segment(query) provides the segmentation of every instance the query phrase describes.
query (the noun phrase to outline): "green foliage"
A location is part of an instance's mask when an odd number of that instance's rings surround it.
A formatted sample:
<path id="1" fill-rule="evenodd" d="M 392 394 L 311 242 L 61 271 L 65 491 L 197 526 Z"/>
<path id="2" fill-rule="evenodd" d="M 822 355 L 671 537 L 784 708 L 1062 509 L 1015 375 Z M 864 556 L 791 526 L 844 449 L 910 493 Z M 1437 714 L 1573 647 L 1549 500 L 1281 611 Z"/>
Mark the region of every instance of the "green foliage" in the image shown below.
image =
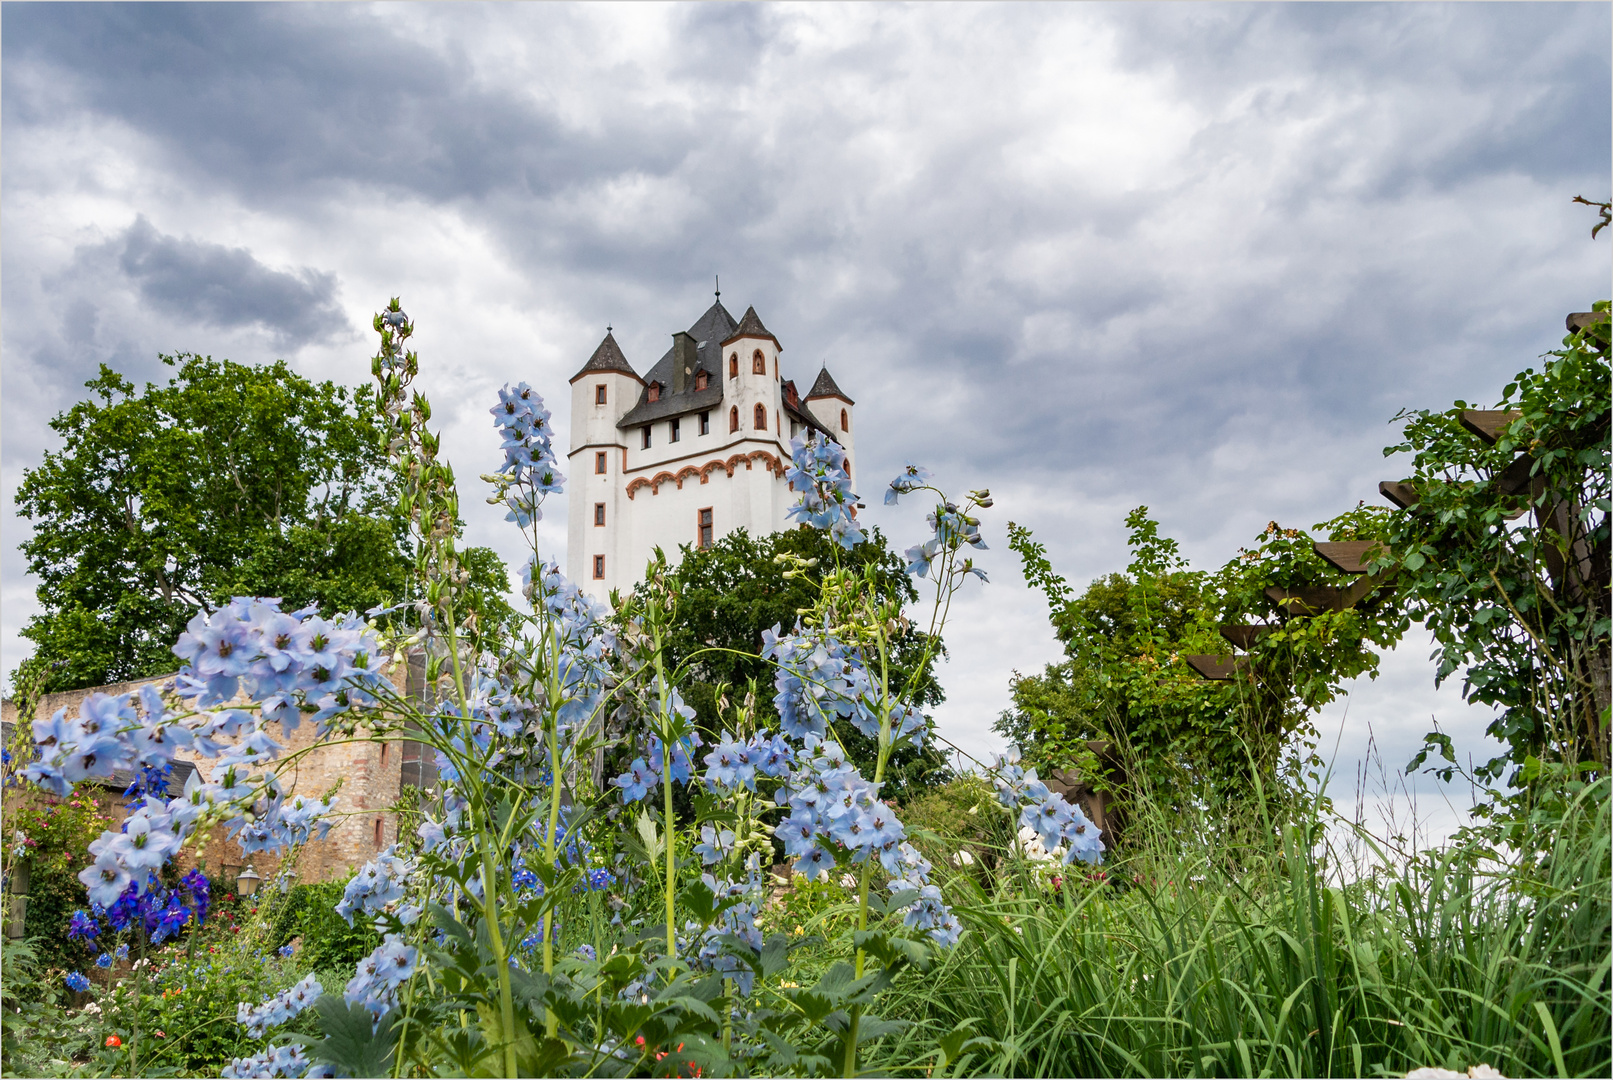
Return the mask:
<path id="1" fill-rule="evenodd" d="M 1465 697 L 1500 709 L 1488 731 L 1506 750 L 1476 770 L 1479 780 L 1519 782 L 1528 759 L 1548 757 L 1604 776 L 1609 763 L 1609 633 L 1610 383 L 1608 322 L 1569 335 L 1540 370 L 1526 369 L 1504 388 L 1496 410 L 1518 413 L 1493 445 L 1463 427 L 1464 401 L 1445 412 L 1406 412 L 1405 441 L 1384 451 L 1413 453 L 1416 507 L 1392 518 L 1385 534 L 1391 552 L 1382 561 L 1411 603 L 1410 613 L 1430 627 L 1438 646 L 1439 681 L 1462 670 Z M 1433 737 L 1409 768 L 1419 767 L 1439 742 Z M 1450 776 L 1456 761 L 1446 745 L 1441 773 Z"/>
<path id="2" fill-rule="evenodd" d="M 993 786 L 981 776 L 966 774 L 923 792 L 911 801 L 899 806 L 899 815 L 907 829 L 911 841 L 934 865 L 956 865 L 955 858 L 959 852 L 966 852 L 982 866 L 990 858 L 989 851 L 1004 846 L 1011 832 L 1004 827 Z"/>
<path id="3" fill-rule="evenodd" d="M 1132 560 L 1124 573 L 1100 577 L 1077 597 L 1026 528 L 1010 524 L 1010 545 L 1023 559 L 1026 579 L 1046 594 L 1055 631 L 1067 656 L 1038 674 L 1016 674 L 1012 684 L 1014 705 L 996 724 L 1036 765 L 1072 769 L 1100 788 L 1115 781 L 1088 744 L 1099 739 L 1117 746 L 1128 770 L 1144 772 L 1157 783 L 1189 781 L 1181 796 L 1250 792 L 1251 770 L 1270 781 L 1277 773 L 1281 750 L 1293 736 L 1309 737 L 1309 714 L 1339 695 L 1345 680 L 1376 670 L 1379 649 L 1394 644 L 1407 622 L 1390 590 L 1372 589 L 1353 608 L 1298 617 L 1267 594 L 1267 588 L 1348 587 L 1351 579 L 1315 553 L 1310 533 L 1269 524 L 1255 543 L 1214 574 L 1193 570 L 1140 506 L 1126 517 Z M 1256 625 L 1261 635 L 1250 653 L 1254 678 L 1207 682 L 1185 662 L 1186 655 L 1231 653 L 1218 628 L 1223 624 Z M 1336 540 L 1371 538 L 1383 515 L 1361 508 L 1315 527 Z"/>
<path id="4" fill-rule="evenodd" d="M 29 898 L 24 925 L 40 965 L 71 970 L 83 967 L 95 952 L 66 936 L 71 912 L 87 907 L 85 887 L 77 876 L 92 860 L 87 851 L 88 845 L 111 825 L 87 794 L 77 794 L 63 801 L 37 794 L 8 796 L 5 821 L 6 835 L 14 847 L 18 831 L 31 841 Z"/>
<path id="5" fill-rule="evenodd" d="M 185 1075 L 214 1075 L 234 1057 L 247 1056 L 262 1048 L 264 1040 L 251 1038 L 236 1022 L 238 1002 L 258 1003 L 297 981 L 296 968 L 261 950 L 221 945 L 210 951 L 204 948 L 192 956 L 178 949 L 164 950 L 141 996 L 139 1062 L 148 1075 L 167 1068 Z M 117 992 L 102 1001 L 109 1025 L 119 1031 L 127 1044 L 134 1029 L 135 979 L 125 976 Z"/>
<path id="6" fill-rule="evenodd" d="M 346 884 L 345 880 L 295 885 L 291 887 L 285 904 L 277 909 L 273 925 L 266 937 L 268 947 L 277 949 L 301 937 L 296 958 L 309 971 L 339 970 L 351 971 L 358 961 L 380 944 L 380 938 L 369 919 L 355 918 L 352 927 L 335 912 L 335 905 L 341 900 Z"/>
<path id="7" fill-rule="evenodd" d="M 763 632 L 778 626 L 788 630 L 817 603 L 824 571 L 838 564 L 863 572 L 874 601 L 912 603 L 918 596 L 904 563 L 875 528 L 852 552 L 845 552 L 820 529 L 791 529 L 756 538 L 741 528 L 701 550 L 683 546 L 681 561 L 669 577 L 677 604 L 667 630 L 666 655 L 669 666 L 689 662 L 692 676 L 683 693 L 705 729 L 713 733 L 732 722 L 732 701 L 725 707 L 721 699 L 725 687 L 728 695 L 744 695 L 755 681 L 754 714 L 763 727 L 776 720 L 772 666 L 760 657 Z M 905 625 L 892 640 L 891 677 L 894 689 L 913 684 L 913 702 L 932 707 L 945 699 L 934 673 L 935 659 L 945 648 L 936 641 L 927 661 L 925 632 Z M 923 751 L 904 747 L 892 754 L 884 790 L 898 799 L 911 789 L 946 779 L 946 758 L 931 740 Z M 848 726 L 837 732 L 850 758 L 871 775 L 877 743 Z M 791 575 L 789 558 L 816 561 L 806 574 Z"/>
<path id="8" fill-rule="evenodd" d="M 48 672 L 43 691 L 105 684 L 174 670 L 170 647 L 196 608 L 240 595 L 280 595 L 289 609 L 313 603 L 329 614 L 405 599 L 408 567 L 404 520 L 369 399 L 328 382 L 311 383 L 283 363 L 255 367 L 183 354 L 163 359 L 178 370 L 167 385 L 138 388 L 107 366 L 86 385 L 93 394 L 50 422 L 64 444 L 24 474 L 17 496 L 17 510 L 35 526 L 22 547 L 43 608 L 22 632 L 37 648 L 13 681 L 34 670 Z M 495 599 L 509 588 L 502 567 L 488 551 L 475 566 Z"/>

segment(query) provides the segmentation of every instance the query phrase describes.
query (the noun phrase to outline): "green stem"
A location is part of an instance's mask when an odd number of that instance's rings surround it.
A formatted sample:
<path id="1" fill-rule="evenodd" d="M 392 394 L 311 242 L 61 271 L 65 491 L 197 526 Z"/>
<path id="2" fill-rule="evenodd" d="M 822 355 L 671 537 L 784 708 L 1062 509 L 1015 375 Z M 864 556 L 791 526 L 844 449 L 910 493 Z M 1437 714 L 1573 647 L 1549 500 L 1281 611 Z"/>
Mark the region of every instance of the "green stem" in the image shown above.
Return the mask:
<path id="1" fill-rule="evenodd" d="M 550 702 L 548 731 L 551 765 L 551 794 L 547 835 L 547 860 L 552 874 L 558 859 L 557 839 L 561 786 L 561 766 L 558 731 L 558 715 L 553 703 L 559 701 L 560 689 L 558 681 L 559 644 L 555 632 L 551 629 L 548 635 L 551 649 L 546 700 Z M 553 934 L 553 911 L 552 907 L 543 915 L 543 960 L 545 975 L 552 975 L 554 966 Z M 551 1039 L 557 1035 L 558 1019 L 552 1008 L 545 1006 L 545 1032 Z"/>
<path id="2" fill-rule="evenodd" d="M 675 853 L 672 766 L 673 748 L 670 736 L 670 700 L 666 681 L 659 629 L 657 624 L 655 639 L 655 665 L 659 703 L 659 713 L 661 733 L 664 804 L 664 839 L 666 847 L 666 870 L 665 893 L 667 955 L 670 963 L 675 965 L 676 949 L 675 926 Z M 674 968 L 669 965 L 669 982 Z"/>
<path id="3" fill-rule="evenodd" d="M 481 841 L 481 872 L 483 887 L 483 917 L 488 927 L 490 943 L 498 973 L 501 1017 L 505 1040 L 504 1053 L 505 1075 L 511 1077 L 518 1076 L 515 1036 L 515 1021 L 512 984 L 496 906 L 495 880 L 488 835 L 483 831 L 479 837 Z"/>

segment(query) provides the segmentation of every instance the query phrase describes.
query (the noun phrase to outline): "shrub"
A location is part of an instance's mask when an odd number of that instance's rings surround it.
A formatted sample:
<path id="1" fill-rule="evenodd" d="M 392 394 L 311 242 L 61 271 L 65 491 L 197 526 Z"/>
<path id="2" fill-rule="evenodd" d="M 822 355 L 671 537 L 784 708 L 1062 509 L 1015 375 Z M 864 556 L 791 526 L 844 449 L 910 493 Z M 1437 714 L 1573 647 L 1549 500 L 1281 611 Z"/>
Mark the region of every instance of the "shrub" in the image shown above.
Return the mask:
<path id="1" fill-rule="evenodd" d="M 19 832 L 33 842 L 28 905 L 24 923 L 40 966 L 73 969 L 82 966 L 90 955 L 84 946 L 67 938 L 67 927 L 73 911 L 86 907 L 85 888 L 76 875 L 88 865 L 87 847 L 110 823 L 87 794 L 77 794 L 66 800 L 19 797 L 15 809 L 7 818 L 7 835 L 14 837 Z"/>
<path id="2" fill-rule="evenodd" d="M 292 887 L 287 902 L 279 911 L 268 939 L 272 948 L 281 948 L 297 937 L 302 938 L 297 956 L 302 967 L 309 971 L 350 970 L 381 943 L 368 918 L 355 918 L 352 927 L 335 911 L 335 906 L 341 899 L 348 880 L 300 884 Z"/>

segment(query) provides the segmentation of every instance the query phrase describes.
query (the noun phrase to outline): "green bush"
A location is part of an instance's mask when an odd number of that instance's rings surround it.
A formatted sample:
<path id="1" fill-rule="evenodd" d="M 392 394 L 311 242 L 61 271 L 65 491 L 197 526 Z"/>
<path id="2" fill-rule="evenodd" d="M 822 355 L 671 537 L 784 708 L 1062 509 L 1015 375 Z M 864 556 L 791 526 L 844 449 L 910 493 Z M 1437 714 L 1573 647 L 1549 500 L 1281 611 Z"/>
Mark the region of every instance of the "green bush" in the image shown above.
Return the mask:
<path id="1" fill-rule="evenodd" d="M 198 952 L 194 957 L 174 949 L 151 966 L 139 1017 L 139 1068 L 146 1075 L 170 1069 L 189 1075 L 214 1075 L 233 1058 L 250 1055 L 263 1047 L 264 1040 L 250 1038 L 236 1021 L 239 1002 L 257 1004 L 293 984 L 301 975 L 299 966 L 264 951 L 224 946 Z M 115 1028 L 127 1044 L 135 1027 L 132 1003 L 136 979 L 126 976 L 107 1004 L 102 1004 L 111 1029 Z"/>
<path id="2" fill-rule="evenodd" d="M 293 885 L 286 903 L 277 911 L 268 939 L 269 947 L 277 949 L 301 937 L 297 958 L 305 970 L 316 971 L 332 970 L 345 971 L 350 978 L 356 964 L 380 944 L 380 939 L 369 920 L 356 918 L 352 927 L 335 911 L 335 906 L 341 899 L 348 880 Z"/>
<path id="3" fill-rule="evenodd" d="M 24 926 L 41 967 L 79 969 L 93 958 L 93 951 L 67 937 L 66 930 L 73 911 L 87 907 L 86 889 L 77 876 L 89 863 L 88 845 L 112 825 L 87 795 L 76 795 L 67 800 L 46 802 L 43 798 L 19 798 L 14 810 L 8 805 L 7 836 L 20 832 L 33 842 L 28 904 Z"/>

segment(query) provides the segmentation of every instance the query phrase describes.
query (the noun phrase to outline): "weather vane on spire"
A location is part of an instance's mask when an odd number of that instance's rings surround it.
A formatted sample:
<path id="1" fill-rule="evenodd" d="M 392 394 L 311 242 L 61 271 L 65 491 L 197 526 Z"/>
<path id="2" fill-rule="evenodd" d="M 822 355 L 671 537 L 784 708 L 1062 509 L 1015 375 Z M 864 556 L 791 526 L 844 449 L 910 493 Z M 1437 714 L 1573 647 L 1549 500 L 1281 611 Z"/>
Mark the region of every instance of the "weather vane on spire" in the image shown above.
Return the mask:
<path id="1" fill-rule="evenodd" d="M 715 287 L 715 296 L 720 302 L 720 275 L 714 275 Z"/>

